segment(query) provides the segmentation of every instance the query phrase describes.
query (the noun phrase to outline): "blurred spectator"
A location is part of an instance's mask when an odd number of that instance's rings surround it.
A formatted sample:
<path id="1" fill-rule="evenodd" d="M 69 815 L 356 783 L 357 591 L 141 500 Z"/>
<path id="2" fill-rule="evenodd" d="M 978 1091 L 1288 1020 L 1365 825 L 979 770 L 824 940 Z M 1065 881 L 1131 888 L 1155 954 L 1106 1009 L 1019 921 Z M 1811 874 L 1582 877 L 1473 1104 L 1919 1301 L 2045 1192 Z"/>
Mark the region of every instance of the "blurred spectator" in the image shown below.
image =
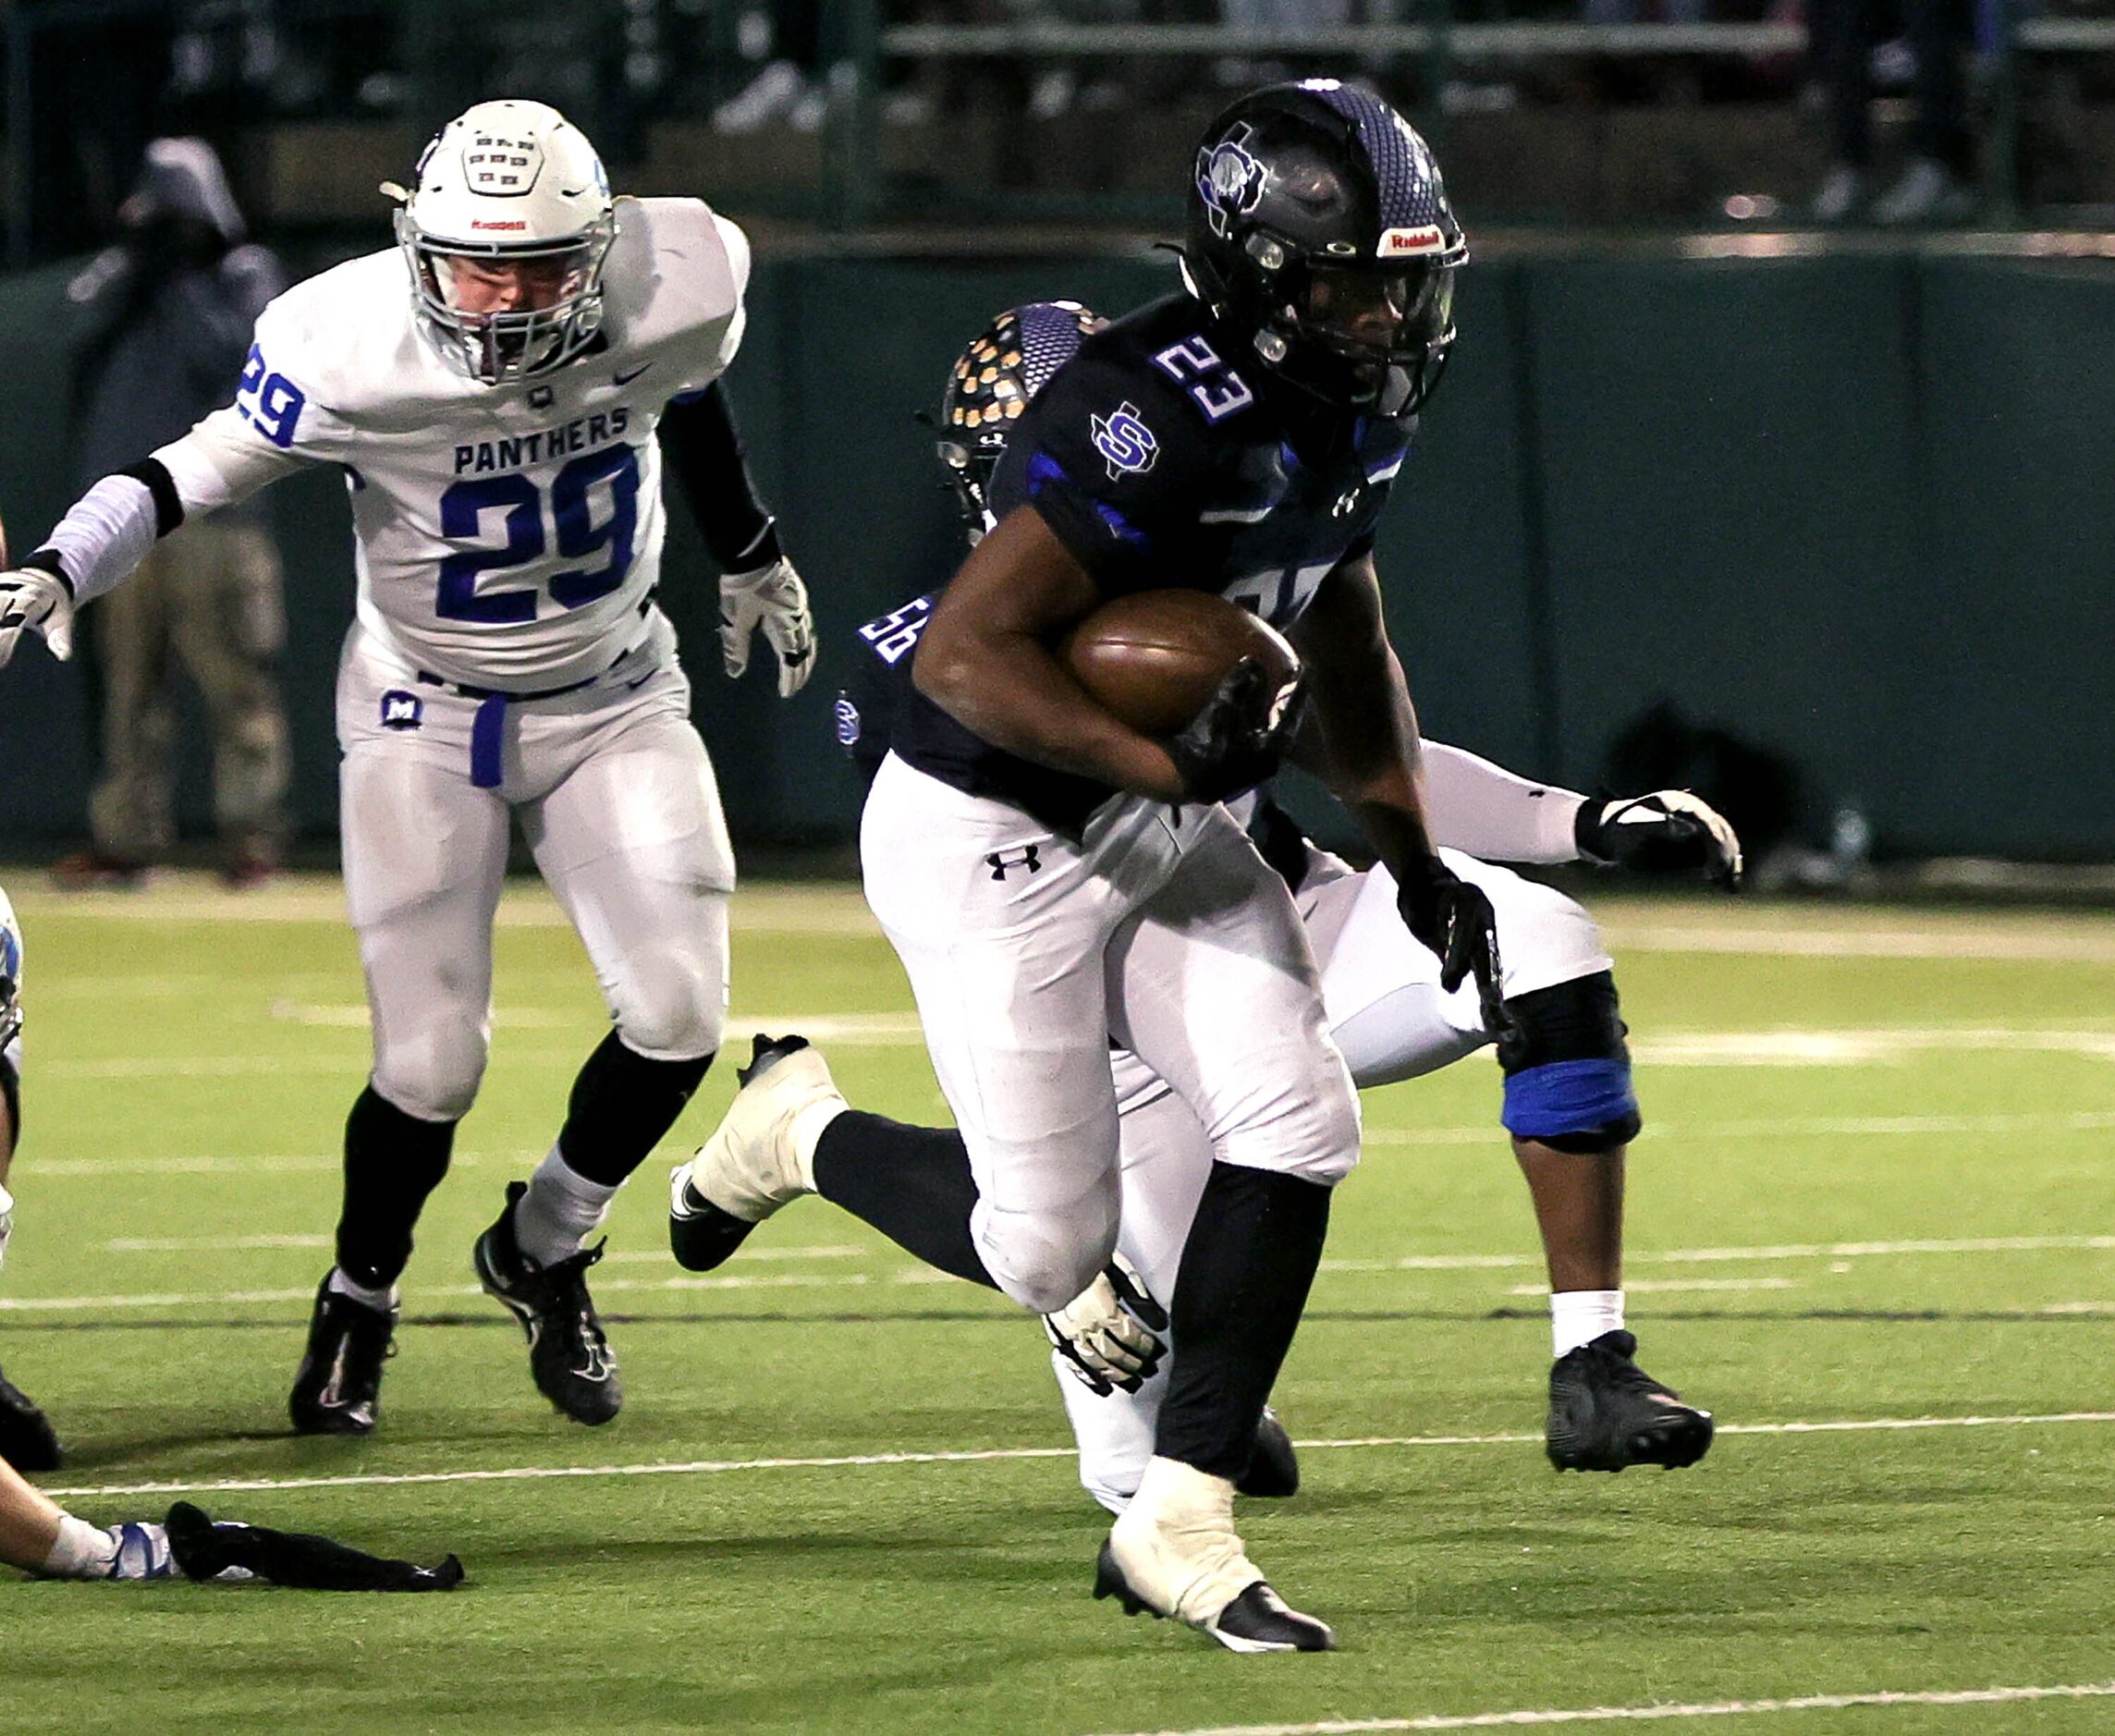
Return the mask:
<path id="1" fill-rule="evenodd" d="M 752 132 L 781 119 L 800 131 L 815 131 L 827 113 L 828 91 L 822 45 L 822 0 L 773 0 L 768 8 L 752 6 L 738 19 L 738 46 L 744 59 L 762 64 L 742 90 L 714 111 L 714 125 L 718 131 L 737 134 Z"/>
<path id="2" fill-rule="evenodd" d="M 285 636 L 279 559 L 261 522 L 238 508 L 186 524 L 156 545 L 131 583 L 99 601 L 88 617 L 102 681 L 102 773 L 91 797 L 92 848 L 57 864 L 56 875 L 71 886 L 131 882 L 174 843 L 173 747 L 178 666 L 189 673 L 204 700 L 213 735 L 214 805 L 226 877 L 238 886 L 267 876 L 280 862 L 289 752 L 274 665 Z M 73 359 L 74 454 L 82 483 L 122 468 L 185 432 L 202 415 L 231 398 L 257 314 L 285 283 L 277 260 L 263 248 L 243 244 L 243 224 L 216 154 L 200 139 L 159 139 L 149 145 L 139 184 L 118 211 L 119 238 L 75 278 L 68 295 L 85 317 Z"/>
<path id="3" fill-rule="evenodd" d="M 1898 0 L 1905 43 L 1913 62 L 1914 118 L 1911 159 L 1897 184 L 1876 199 L 1872 189 L 1874 57 L 1894 8 L 1881 0 L 1809 0 L 1810 56 L 1828 96 L 1834 159 L 1813 204 L 1813 216 L 1822 223 L 1842 223 L 1863 214 L 1880 225 L 1953 221 L 1971 215 L 1975 202 L 1968 184 L 1972 150 L 1966 118 L 1962 59 L 1972 31 L 1971 0 Z"/>

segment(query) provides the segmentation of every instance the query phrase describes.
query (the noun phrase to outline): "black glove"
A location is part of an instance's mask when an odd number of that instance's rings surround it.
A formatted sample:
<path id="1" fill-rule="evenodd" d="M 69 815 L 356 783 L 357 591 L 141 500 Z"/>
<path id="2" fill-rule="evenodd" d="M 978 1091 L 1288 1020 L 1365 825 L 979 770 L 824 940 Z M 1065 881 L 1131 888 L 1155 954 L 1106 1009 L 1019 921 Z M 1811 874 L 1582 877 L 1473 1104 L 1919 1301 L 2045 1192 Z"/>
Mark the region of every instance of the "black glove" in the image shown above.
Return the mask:
<path id="1" fill-rule="evenodd" d="M 1740 887 L 1743 867 L 1741 845 L 1731 825 L 1708 803 L 1687 790 L 1670 789 L 1628 799 L 1592 798 L 1582 804 L 1575 818 L 1575 840 L 1582 856 L 1600 863 L 1615 863 L 1644 872 L 1701 872 L 1706 879 L 1732 892 Z"/>
<path id="2" fill-rule="evenodd" d="M 174 1559 L 186 1577 L 203 1582 L 233 1568 L 287 1587 L 332 1591 L 417 1592 L 453 1589 L 465 1577 L 459 1560 L 451 1553 L 435 1568 L 373 1557 L 324 1536 L 287 1533 L 233 1522 L 214 1522 L 194 1505 L 179 1501 L 170 1509 L 165 1522 Z"/>
<path id="3" fill-rule="evenodd" d="M 1268 780 L 1275 773 L 1298 724 L 1302 673 L 1297 667 L 1289 676 L 1275 679 L 1254 657 L 1242 657 L 1224 679 L 1213 696 L 1185 728 L 1164 743 L 1175 763 L 1188 801 L 1207 803 L 1228 800 Z"/>
<path id="4" fill-rule="evenodd" d="M 1503 1000 L 1501 962 L 1495 917 L 1489 899 L 1480 888 L 1458 877 L 1436 854 L 1417 858 L 1397 874 L 1399 911 L 1412 935 L 1440 958 L 1440 986 L 1451 994 L 1472 974 L 1475 980 L 1485 1027 L 1503 1047 L 1515 1035 L 1515 1023 Z"/>

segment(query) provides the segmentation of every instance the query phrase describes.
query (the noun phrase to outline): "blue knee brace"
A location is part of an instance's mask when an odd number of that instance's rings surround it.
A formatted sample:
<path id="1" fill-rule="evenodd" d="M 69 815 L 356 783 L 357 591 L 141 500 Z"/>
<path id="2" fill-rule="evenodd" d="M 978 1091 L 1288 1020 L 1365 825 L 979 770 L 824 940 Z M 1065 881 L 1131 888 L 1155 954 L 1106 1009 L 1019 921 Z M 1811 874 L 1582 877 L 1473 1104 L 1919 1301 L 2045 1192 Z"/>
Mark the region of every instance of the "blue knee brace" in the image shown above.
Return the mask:
<path id="1" fill-rule="evenodd" d="M 1510 999 L 1520 1035 L 1509 1046 L 1501 1121 L 1510 1133 L 1569 1152 L 1592 1153 L 1630 1142 L 1643 1127 L 1612 975 L 1600 972 Z"/>

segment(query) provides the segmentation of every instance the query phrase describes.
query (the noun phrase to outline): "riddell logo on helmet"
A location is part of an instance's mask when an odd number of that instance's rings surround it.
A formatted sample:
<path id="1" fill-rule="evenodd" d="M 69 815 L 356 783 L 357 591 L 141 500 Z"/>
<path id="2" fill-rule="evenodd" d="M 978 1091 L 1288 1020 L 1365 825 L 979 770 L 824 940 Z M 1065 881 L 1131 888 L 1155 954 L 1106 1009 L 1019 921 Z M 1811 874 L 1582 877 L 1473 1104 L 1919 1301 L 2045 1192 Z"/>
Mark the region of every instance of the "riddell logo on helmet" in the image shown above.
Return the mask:
<path id="1" fill-rule="evenodd" d="M 1445 251 L 1445 238 L 1438 225 L 1430 225 L 1412 228 L 1390 228 L 1381 233 L 1375 255 L 1381 258 L 1412 256 Z"/>
<path id="2" fill-rule="evenodd" d="M 529 227 L 525 220 L 494 221 L 473 219 L 471 226 L 474 230 L 507 231 L 521 231 Z"/>

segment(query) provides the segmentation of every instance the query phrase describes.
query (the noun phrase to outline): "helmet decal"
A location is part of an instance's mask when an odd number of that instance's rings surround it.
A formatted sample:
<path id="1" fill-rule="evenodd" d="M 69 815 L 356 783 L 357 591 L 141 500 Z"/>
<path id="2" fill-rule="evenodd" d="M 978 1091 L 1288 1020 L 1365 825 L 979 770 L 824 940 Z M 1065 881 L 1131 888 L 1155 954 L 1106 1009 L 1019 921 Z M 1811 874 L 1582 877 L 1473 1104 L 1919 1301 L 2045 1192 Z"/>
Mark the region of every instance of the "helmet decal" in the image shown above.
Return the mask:
<path id="1" fill-rule="evenodd" d="M 1197 153 L 1196 187 L 1215 232 L 1225 236 L 1229 221 L 1252 212 L 1261 201 L 1267 180 L 1267 169 L 1246 147 L 1254 128 L 1243 126 Z"/>
<path id="2" fill-rule="evenodd" d="M 1024 413 L 1030 401 L 1077 352 L 1084 336 L 1100 323 L 1095 315 L 1074 301 L 1033 302 L 1002 313 L 967 347 L 951 367 L 938 414 L 936 450 L 973 544 L 989 525 L 984 491 L 1005 448 L 1011 424 Z"/>

